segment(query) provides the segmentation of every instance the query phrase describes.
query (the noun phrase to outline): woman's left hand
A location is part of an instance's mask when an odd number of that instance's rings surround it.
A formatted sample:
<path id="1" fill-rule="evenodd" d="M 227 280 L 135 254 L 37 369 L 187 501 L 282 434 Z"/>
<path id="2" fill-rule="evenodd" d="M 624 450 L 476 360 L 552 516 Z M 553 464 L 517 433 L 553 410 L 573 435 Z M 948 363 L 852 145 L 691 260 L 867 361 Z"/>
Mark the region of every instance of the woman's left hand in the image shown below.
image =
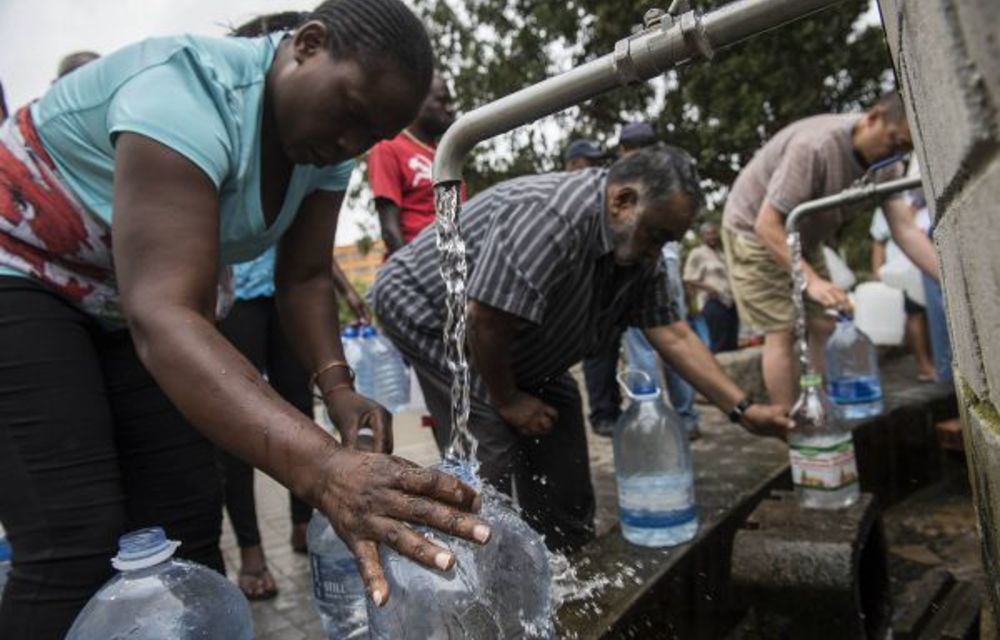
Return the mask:
<path id="1" fill-rule="evenodd" d="M 379 453 L 391 453 L 393 449 L 392 416 L 384 407 L 351 389 L 342 389 L 324 398 L 327 409 L 331 419 L 340 433 L 342 442 L 347 447 L 356 448 L 359 429 L 369 428 L 373 434 L 373 451 Z"/>

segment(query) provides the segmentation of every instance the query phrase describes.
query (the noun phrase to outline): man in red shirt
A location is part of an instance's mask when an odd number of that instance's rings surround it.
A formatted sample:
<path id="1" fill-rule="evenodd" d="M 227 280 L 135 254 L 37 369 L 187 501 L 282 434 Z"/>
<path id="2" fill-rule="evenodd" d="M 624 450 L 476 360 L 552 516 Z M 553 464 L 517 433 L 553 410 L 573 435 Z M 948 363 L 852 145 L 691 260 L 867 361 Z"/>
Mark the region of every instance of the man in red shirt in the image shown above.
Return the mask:
<path id="1" fill-rule="evenodd" d="M 436 143 L 455 120 L 448 87 L 441 75 L 437 72 L 433 79 L 431 90 L 414 122 L 393 139 L 381 142 L 374 146 L 368 156 L 368 172 L 381 227 L 381 233 L 388 256 L 415 238 L 423 229 L 434 221 L 434 203 L 432 171 Z"/>

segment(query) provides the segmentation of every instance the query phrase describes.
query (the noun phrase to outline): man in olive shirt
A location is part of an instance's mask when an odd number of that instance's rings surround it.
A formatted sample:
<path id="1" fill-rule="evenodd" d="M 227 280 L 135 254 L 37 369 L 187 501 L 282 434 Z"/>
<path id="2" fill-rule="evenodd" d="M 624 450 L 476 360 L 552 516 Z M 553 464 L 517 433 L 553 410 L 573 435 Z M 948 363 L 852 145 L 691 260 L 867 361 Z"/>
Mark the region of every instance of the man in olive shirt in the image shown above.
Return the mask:
<path id="1" fill-rule="evenodd" d="M 900 97 L 894 93 L 881 98 L 876 105 L 863 114 L 819 115 L 795 122 L 779 132 L 761 148 L 737 178 L 725 206 L 723 218 L 723 241 L 734 294 L 742 320 L 766 333 L 762 360 L 763 378 L 772 403 L 789 406 L 796 397 L 797 359 L 794 354 L 794 308 L 792 299 L 791 260 L 786 242 L 785 217 L 800 203 L 839 193 L 866 174 L 872 164 L 912 149 L 911 137 Z M 822 309 L 847 306 L 847 295 L 830 282 L 820 250 L 822 243 L 830 238 L 860 210 L 840 208 L 814 214 L 800 223 L 809 314 L 810 351 L 815 364 L 822 369 L 822 348 L 833 327 L 833 321 Z M 917 228 L 904 198 L 893 194 L 882 203 L 894 240 L 916 265 L 929 274 L 937 275 L 937 258 L 927 237 Z M 874 173 L 878 182 L 902 177 L 901 162 Z"/>

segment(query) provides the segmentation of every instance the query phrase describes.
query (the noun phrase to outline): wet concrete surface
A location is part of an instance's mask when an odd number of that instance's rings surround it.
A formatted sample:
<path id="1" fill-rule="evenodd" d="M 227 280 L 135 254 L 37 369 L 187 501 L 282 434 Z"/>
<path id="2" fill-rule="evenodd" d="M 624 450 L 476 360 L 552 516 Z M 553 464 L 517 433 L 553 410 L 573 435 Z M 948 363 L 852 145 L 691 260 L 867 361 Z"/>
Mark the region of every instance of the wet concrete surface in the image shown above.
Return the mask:
<path id="1" fill-rule="evenodd" d="M 597 498 L 597 529 L 605 543 L 599 559 L 579 559 L 581 578 L 610 567 L 611 582 L 589 606 L 589 614 L 577 619 L 573 633 L 565 630 L 561 636 L 600 637 L 599 626 L 625 608 L 637 611 L 678 608 L 682 616 L 709 622 L 693 635 L 675 633 L 668 627 L 651 627 L 645 624 L 624 625 L 608 637 L 658 638 L 663 637 L 722 638 L 743 613 L 715 606 L 729 596 L 717 586 L 725 583 L 731 541 L 737 526 L 757 502 L 750 498 L 782 484 L 788 459 L 782 442 L 755 438 L 729 422 L 715 409 L 701 404 L 703 437 L 692 446 L 696 460 L 696 488 L 702 525 L 701 539 L 713 538 L 715 542 L 701 546 L 699 553 L 641 549 L 625 542 L 616 530 L 617 504 L 610 439 L 588 434 L 592 472 Z M 982 575 L 974 516 L 960 455 L 944 460 L 928 460 L 915 455 L 883 463 L 898 468 L 932 467 L 946 479 L 899 498 L 882 516 L 888 544 L 892 594 L 897 598 L 929 571 L 944 568 L 971 579 Z M 264 640 L 324 638 L 312 602 L 308 560 L 290 551 L 287 491 L 259 472 L 256 486 L 262 538 L 280 593 L 274 601 L 252 603 L 258 639 Z M 418 414 L 402 414 L 396 421 L 397 454 L 423 464 L 432 464 L 439 459 L 429 430 L 419 426 Z M 886 390 L 912 399 L 928 394 L 930 387 L 914 386 L 910 363 L 905 359 L 886 368 Z M 233 579 L 237 568 L 238 550 L 227 522 L 222 547 Z M 669 588 L 655 597 L 640 585 L 665 578 Z M 680 577 L 669 577 L 675 567 Z"/>

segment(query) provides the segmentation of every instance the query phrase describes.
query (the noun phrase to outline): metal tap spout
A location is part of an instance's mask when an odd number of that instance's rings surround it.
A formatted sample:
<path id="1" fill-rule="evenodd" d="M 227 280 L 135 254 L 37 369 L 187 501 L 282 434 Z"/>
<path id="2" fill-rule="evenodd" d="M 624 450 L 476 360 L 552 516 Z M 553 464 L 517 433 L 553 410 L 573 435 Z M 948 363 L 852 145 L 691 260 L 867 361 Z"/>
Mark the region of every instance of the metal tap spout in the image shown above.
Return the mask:
<path id="1" fill-rule="evenodd" d="M 687 2 L 673 2 L 670 12 L 647 15 L 647 29 L 616 43 L 614 52 L 482 106 L 462 116 L 451 126 L 438 145 L 433 173 L 436 184 L 461 181 L 464 159 L 477 143 L 587 100 L 619 86 L 645 81 L 683 63 L 700 58 L 710 59 L 715 51 L 836 4 L 843 0 L 738 0 L 704 15 L 686 8 Z"/>

